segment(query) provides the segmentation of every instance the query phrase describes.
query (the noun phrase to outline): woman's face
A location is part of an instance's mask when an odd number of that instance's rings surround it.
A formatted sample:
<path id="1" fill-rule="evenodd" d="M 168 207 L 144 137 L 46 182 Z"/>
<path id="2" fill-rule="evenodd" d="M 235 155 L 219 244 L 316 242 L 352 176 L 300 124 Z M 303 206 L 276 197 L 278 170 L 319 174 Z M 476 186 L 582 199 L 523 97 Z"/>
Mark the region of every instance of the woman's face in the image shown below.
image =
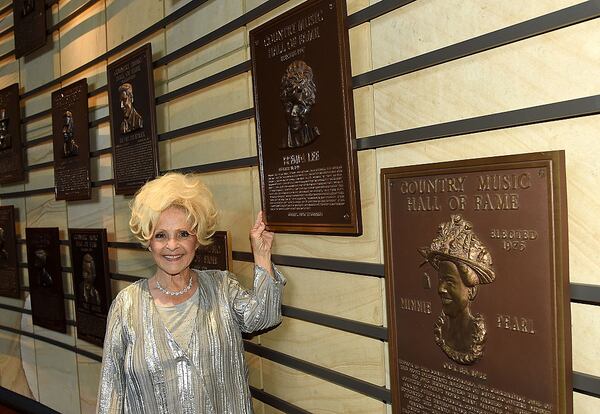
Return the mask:
<path id="1" fill-rule="evenodd" d="M 150 249 L 154 260 L 160 271 L 171 276 L 179 275 L 183 272 L 187 271 L 194 257 L 197 246 L 197 238 L 193 233 L 186 219 L 186 213 L 184 209 L 177 207 L 170 207 L 163 211 L 159 217 L 154 233 L 150 241 Z"/>
<path id="2" fill-rule="evenodd" d="M 438 271 L 438 293 L 440 297 L 444 314 L 453 317 L 459 315 L 466 309 L 469 304 L 469 290 L 462 280 L 458 268 L 453 262 L 447 261 L 440 261 Z"/>

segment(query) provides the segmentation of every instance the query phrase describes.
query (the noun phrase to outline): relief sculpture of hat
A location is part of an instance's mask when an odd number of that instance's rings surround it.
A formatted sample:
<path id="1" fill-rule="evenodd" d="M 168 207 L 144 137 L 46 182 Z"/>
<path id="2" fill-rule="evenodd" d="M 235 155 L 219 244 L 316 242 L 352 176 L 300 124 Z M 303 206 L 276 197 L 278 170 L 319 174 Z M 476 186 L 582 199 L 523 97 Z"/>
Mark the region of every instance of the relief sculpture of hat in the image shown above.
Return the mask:
<path id="1" fill-rule="evenodd" d="M 451 221 L 440 224 L 437 235 L 433 240 L 430 247 L 417 248 L 419 252 L 437 271 L 439 266 L 440 261 L 448 260 L 457 263 L 462 263 L 470 267 L 478 279 L 473 281 L 476 284 L 485 284 L 493 282 L 495 278 L 495 273 L 492 267 L 492 259 L 489 252 L 472 230 L 472 224 L 464 219 L 459 215 L 451 215 Z"/>

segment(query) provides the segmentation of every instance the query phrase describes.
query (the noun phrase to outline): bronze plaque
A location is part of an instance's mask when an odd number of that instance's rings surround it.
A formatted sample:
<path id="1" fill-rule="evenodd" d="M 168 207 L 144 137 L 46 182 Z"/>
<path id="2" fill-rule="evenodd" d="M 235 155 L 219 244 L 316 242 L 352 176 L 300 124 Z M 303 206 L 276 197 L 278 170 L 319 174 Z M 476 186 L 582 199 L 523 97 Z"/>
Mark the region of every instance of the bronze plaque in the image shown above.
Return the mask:
<path id="1" fill-rule="evenodd" d="M 69 229 L 69 237 L 71 249 L 71 260 L 73 271 L 73 279 L 76 302 L 77 337 L 81 339 L 99 346 L 103 345 L 109 306 L 112 298 L 109 271 L 107 238 L 106 229 Z"/>
<path id="2" fill-rule="evenodd" d="M 61 266 L 60 257 L 59 232 L 58 228 L 26 228 L 26 237 L 28 270 L 33 322 L 36 325 L 59 332 L 66 333 L 65 309 Z"/>
<path id="3" fill-rule="evenodd" d="M 46 4 L 45 0 L 13 0 L 14 39 L 15 47 L 15 56 L 17 59 L 29 54 L 45 45 L 47 37 L 46 32 L 47 28 L 46 19 Z"/>
<path id="4" fill-rule="evenodd" d="M 518 155 L 385 169 L 381 173 L 383 203 L 390 359 L 394 413 L 482 413 L 561 414 L 572 413 L 570 308 L 569 301 L 566 190 L 563 151 Z"/>
<path id="5" fill-rule="evenodd" d="M 155 114 L 155 102 L 152 57 L 151 44 L 148 43 L 126 56 L 108 65 L 108 84 L 111 133 L 113 145 L 113 163 L 115 194 L 133 194 L 146 182 L 155 178 L 158 174 L 157 140 Z"/>
<path id="6" fill-rule="evenodd" d="M 227 231 L 216 231 L 211 239 L 212 243 L 206 246 L 201 246 L 196 250 L 196 254 L 191 266 L 192 268 L 200 270 L 231 270 L 232 253 L 231 246 L 231 240 Z"/>
<path id="7" fill-rule="evenodd" d="M 15 226 L 15 211 L 14 206 L 0 206 L 0 296 L 5 296 L 15 298 L 21 298 L 20 289 L 20 280 L 17 255 L 17 248 Z"/>
<path id="8" fill-rule="evenodd" d="M 25 177 L 25 171 L 23 165 L 23 148 L 21 138 L 20 111 L 19 96 L 19 86 L 15 83 L 8 87 L 0 90 L 0 184 L 5 184 L 23 181 Z"/>
<path id="9" fill-rule="evenodd" d="M 55 199 L 60 200 L 89 200 L 91 196 L 90 164 L 87 83 L 87 79 L 83 79 L 52 93 L 52 113 L 54 160 Z"/>
<path id="10" fill-rule="evenodd" d="M 250 35 L 262 206 L 269 230 L 283 232 L 358 235 L 362 233 L 355 140 L 353 105 L 351 83 L 348 38 L 344 22 L 346 15 L 345 0 L 310 0 L 251 31 Z"/>

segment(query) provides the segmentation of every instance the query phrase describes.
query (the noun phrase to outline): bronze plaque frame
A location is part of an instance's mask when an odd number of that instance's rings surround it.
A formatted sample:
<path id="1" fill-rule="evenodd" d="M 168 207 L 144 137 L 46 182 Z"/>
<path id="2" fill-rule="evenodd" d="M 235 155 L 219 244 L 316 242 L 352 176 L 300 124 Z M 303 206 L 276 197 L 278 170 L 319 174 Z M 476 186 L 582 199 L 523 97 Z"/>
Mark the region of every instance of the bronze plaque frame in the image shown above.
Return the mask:
<path id="1" fill-rule="evenodd" d="M 19 90 L 19 85 L 16 83 L 0 90 L 0 184 L 5 184 L 23 181 L 25 178 L 25 172 L 23 164 L 23 153 L 24 151 L 21 138 L 21 128 Z"/>
<path id="2" fill-rule="evenodd" d="M 86 78 L 71 84 L 52 93 L 52 116 L 55 196 L 56 200 L 91 200 L 90 144 L 89 135 L 88 88 Z"/>
<path id="3" fill-rule="evenodd" d="M 15 226 L 15 209 L 13 205 L 7 206 L 0 206 L 0 296 L 12 297 L 17 299 L 21 298 L 20 285 L 20 275 L 17 254 L 17 246 Z"/>
<path id="4" fill-rule="evenodd" d="M 56 226 L 52 228 L 26 228 L 26 237 L 29 283 L 31 301 L 33 324 L 62 333 L 66 333 L 65 309 L 60 249 L 59 230 Z"/>
<path id="5" fill-rule="evenodd" d="M 254 98 L 262 207 L 265 214 L 268 229 L 277 232 L 352 235 L 360 235 L 362 231 L 355 136 L 353 99 L 347 31 L 345 27 L 346 9 L 344 0 L 310 0 L 250 31 Z"/>
<path id="6" fill-rule="evenodd" d="M 496 157 L 382 169 L 381 181 L 391 382 L 394 413 L 441 413 L 451 405 L 460 407 L 468 412 L 495 412 L 485 408 L 497 404 L 526 413 L 572 413 L 572 377 L 566 193 L 564 151 Z"/>
<path id="7" fill-rule="evenodd" d="M 155 99 L 151 43 L 148 43 L 109 65 L 107 69 L 111 134 L 113 149 L 113 168 L 115 193 L 129 195 L 133 194 L 146 182 L 153 179 L 159 174 L 158 155 L 158 144 L 156 128 Z M 124 111 L 128 111 L 127 117 Z"/>
<path id="8" fill-rule="evenodd" d="M 45 0 L 14 0 L 13 5 L 15 56 L 17 59 L 27 55 L 45 45 L 47 40 L 46 5 Z"/>
<path id="9" fill-rule="evenodd" d="M 191 266 L 192 268 L 200 270 L 231 270 L 232 257 L 231 238 L 228 231 L 216 231 L 211 239 L 212 243 L 206 246 L 201 246 L 196 250 L 196 254 Z"/>
<path id="10" fill-rule="evenodd" d="M 69 235 L 73 273 L 73 284 L 76 300 L 77 337 L 81 339 L 99 346 L 103 345 L 106 329 L 107 317 L 112 297 L 109 267 L 107 233 L 106 229 L 68 229 Z"/>

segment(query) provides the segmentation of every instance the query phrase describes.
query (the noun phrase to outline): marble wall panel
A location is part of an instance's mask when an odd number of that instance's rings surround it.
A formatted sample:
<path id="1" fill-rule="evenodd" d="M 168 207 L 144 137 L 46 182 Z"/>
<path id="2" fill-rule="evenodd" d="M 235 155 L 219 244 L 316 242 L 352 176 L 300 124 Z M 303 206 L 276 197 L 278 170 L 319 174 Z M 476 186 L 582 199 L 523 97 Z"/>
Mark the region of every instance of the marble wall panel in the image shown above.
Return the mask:
<path id="1" fill-rule="evenodd" d="M 429 1 L 416 1 L 371 21 L 373 44 L 373 64 L 376 68 L 415 56 L 490 32 L 579 3 L 579 0 L 549 0 L 538 2 L 526 2 L 522 4 L 515 2 L 500 2 L 496 0 L 478 0 L 466 2 L 459 0 L 433 0 Z"/>
<path id="2" fill-rule="evenodd" d="M 6 35 L 0 38 L 0 56 L 13 51 L 15 46 L 14 41 L 14 32 Z M 9 16 L 12 17 L 12 15 L 10 15 L 0 21 L 0 33 L 7 28 L 5 22 Z M 14 56 L 11 56 L 10 59 L 15 59 Z M 18 69 L 16 70 L 17 74 L 18 74 Z"/>
<path id="3" fill-rule="evenodd" d="M 77 374 L 79 391 L 80 409 L 81 414 L 92 414 L 96 413 L 96 408 L 97 398 L 101 368 L 101 363 L 85 357 L 81 355 L 77 355 Z"/>
<path id="4" fill-rule="evenodd" d="M 170 141 L 171 147 L 171 168 L 179 168 L 198 165 L 208 164 L 221 161 L 246 157 L 253 155 L 248 134 L 250 121 L 245 120 L 196 134 L 184 136 Z M 197 152 L 197 148 L 203 149 Z"/>
<path id="5" fill-rule="evenodd" d="M 353 93 L 354 111 L 356 133 L 356 137 L 359 138 L 365 137 L 373 135 L 375 131 L 374 118 L 373 86 L 369 86 L 361 88 L 354 89 Z"/>
<path id="6" fill-rule="evenodd" d="M 0 386 L 27 397 L 32 398 L 33 394 L 28 384 L 26 376 L 21 361 L 20 335 L 8 331 L 0 330 Z M 2 310 L 2 313 L 15 314 L 11 319 L 15 319 L 14 328 L 19 329 L 21 313 Z"/>
<path id="7" fill-rule="evenodd" d="M 270 361 L 263 358 L 263 368 L 264 390 L 269 393 L 279 397 L 312 413 L 319 414 L 332 414 L 337 413 L 342 414 L 363 413 L 381 414 L 385 413 L 385 404 L 369 397 L 364 396 L 355 392 Z"/>
<path id="8" fill-rule="evenodd" d="M 25 185 L 25 190 L 41 189 L 46 188 L 54 188 L 54 172 L 52 164 L 51 166 L 42 169 L 38 169 L 29 171 L 28 176 L 28 180 Z M 51 195 L 54 196 L 54 194 Z"/>
<path id="9" fill-rule="evenodd" d="M 46 46 L 28 56 L 19 59 L 21 64 L 19 65 L 20 87 L 26 92 L 45 84 L 60 76 L 61 70 L 59 32 L 55 31 L 52 36 L 48 36 Z M 53 7 L 53 20 L 58 20 L 58 7 Z M 34 112 L 40 112 L 40 109 Z M 43 109 L 47 109 L 49 106 Z"/>
<path id="10" fill-rule="evenodd" d="M 375 85 L 375 124 L 377 133 L 383 133 L 477 116 L 594 95 L 600 93 L 600 79 L 595 75 L 600 69 L 600 49 L 596 47 L 600 36 L 600 21 L 594 20 L 569 27 L 461 59 L 379 83 Z"/>
<path id="11" fill-rule="evenodd" d="M 386 310 L 382 305 L 383 290 L 379 278 L 348 274 L 284 266 L 279 266 L 287 279 L 283 302 L 287 305 L 303 309 L 380 326 L 383 324 L 383 314 Z"/>
<path id="12" fill-rule="evenodd" d="M 15 83 L 19 82 L 19 62 L 12 57 L 9 57 L 3 61 L 7 62 L 0 66 L 0 87 L 4 88 L 5 87 Z"/>
<path id="13" fill-rule="evenodd" d="M 109 234 L 114 233 L 113 190 L 111 186 L 104 186 L 92 189 L 92 199 L 88 200 L 69 202 L 67 206 L 68 228 L 106 228 Z"/>
<path id="14" fill-rule="evenodd" d="M 565 150 L 566 156 L 569 240 L 569 257 L 570 280 L 579 283 L 600 284 L 600 276 L 596 270 L 600 265 L 600 259 L 596 253 L 598 246 L 597 234 L 600 234 L 600 223 L 596 218 L 596 213 L 600 208 L 600 197 L 597 192 L 589 190 L 600 186 L 600 174 L 596 156 L 599 146 L 596 138 L 600 129 L 600 116 L 591 116 L 583 118 L 578 118 L 487 132 L 380 149 L 376 150 L 378 168 L 429 163 L 462 159 L 554 150 Z"/>
<path id="15" fill-rule="evenodd" d="M 107 47 L 109 50 L 121 44 L 158 21 L 164 17 L 164 0 L 106 0 L 106 25 Z"/>
<path id="16" fill-rule="evenodd" d="M 600 398 L 589 396 L 578 392 L 574 392 L 574 398 L 573 405 L 574 407 L 573 412 L 577 414 L 595 414 L 600 412 Z"/>
<path id="17" fill-rule="evenodd" d="M 26 148 L 26 161 L 28 166 L 32 166 L 46 162 L 53 161 L 53 141 L 48 141 L 37 145 Z"/>
<path id="18" fill-rule="evenodd" d="M 96 151 L 110 147 L 111 147 L 111 143 L 110 128 L 109 123 L 102 123 L 96 127 L 90 128 L 90 151 Z"/>
<path id="19" fill-rule="evenodd" d="M 24 189 L 24 184 L 20 183 L 15 183 L 17 184 L 8 184 L 0 185 L 0 194 L 3 194 L 16 192 L 23 191 Z M 5 202 L 0 200 L 0 205 L 6 205 L 3 203 Z"/>
<path id="20" fill-rule="evenodd" d="M 376 195 L 376 172 L 375 155 L 373 151 L 366 151 L 358 153 L 359 178 L 362 214 L 363 235 L 358 237 L 322 236 L 278 233 L 273 248 L 273 253 L 286 255 L 324 258 L 363 262 L 380 262 L 379 240 L 380 236 Z M 258 174 L 254 184 L 255 200 L 260 200 Z"/>
<path id="21" fill-rule="evenodd" d="M 571 306 L 571 316 L 573 341 L 572 345 L 573 359 L 573 370 L 600 377 L 600 349 L 597 344 L 600 343 L 600 306 L 596 306 L 573 303 Z"/>
<path id="22" fill-rule="evenodd" d="M 98 181 L 112 179 L 113 175 L 112 158 L 112 154 L 104 154 L 99 157 L 94 157 L 90 159 L 91 177 L 92 181 Z M 112 194 L 112 187 L 111 192 Z"/>
<path id="23" fill-rule="evenodd" d="M 66 201 L 56 201 L 53 194 L 43 194 L 26 197 L 26 205 L 27 227 L 59 227 L 59 236 L 62 240 L 66 238 L 67 219 L 66 216 Z"/>
<path id="24" fill-rule="evenodd" d="M 115 230 L 114 238 L 108 238 L 112 241 L 127 242 L 138 242 L 132 234 L 129 228 L 129 224 L 130 215 L 129 204 L 133 198 L 132 196 L 116 195 L 114 196 Z"/>
<path id="25" fill-rule="evenodd" d="M 267 22 L 304 2 L 306 0 L 290 0 L 283 4 L 282 6 L 278 7 L 272 11 L 263 15 L 251 22 L 246 26 L 248 34 L 252 29 L 257 27 Z M 265 0 L 246 0 L 246 6 L 245 10 L 247 12 L 262 4 L 266 2 Z M 249 44 L 248 40 L 245 44 Z"/>
<path id="26" fill-rule="evenodd" d="M 366 72 L 372 69 L 370 23 L 364 23 L 349 30 L 348 33 L 350 49 L 351 72 L 352 76 Z"/>
<path id="27" fill-rule="evenodd" d="M 233 0 L 229 1 L 209 1 L 199 7 L 167 28 L 166 32 L 167 52 L 169 53 L 217 29 L 238 17 L 243 13 L 243 2 L 240 0 Z M 167 14 L 172 12 L 173 1 L 168 0 L 165 5 Z"/>
<path id="28" fill-rule="evenodd" d="M 261 344 L 266 347 L 341 373 L 378 385 L 384 385 L 385 377 L 382 341 L 329 328 L 291 318 L 284 317 L 282 323 L 275 329 L 261 335 Z"/>
<path id="29" fill-rule="evenodd" d="M 106 34 L 104 1 L 101 0 L 60 29 L 60 58 L 61 74 L 69 73 L 106 52 Z M 77 78 L 88 77 L 88 86 L 90 90 L 106 84 L 105 63 L 99 68 L 93 68 L 86 70 L 84 74 L 79 74 Z M 61 19 L 70 13 L 71 5 L 80 0 L 72 0 L 61 7 Z M 76 80 L 72 78 L 68 83 Z"/>
<path id="30" fill-rule="evenodd" d="M 173 130 L 243 110 L 252 107 L 252 103 L 248 100 L 249 74 L 245 73 L 211 86 L 172 101 L 169 103 L 170 119 L 170 128 Z"/>
<path id="31" fill-rule="evenodd" d="M 347 15 L 350 15 L 359 11 L 369 6 L 371 4 L 369 3 L 374 3 L 377 1 L 361 0 L 346 0 Z"/>
<path id="32" fill-rule="evenodd" d="M 110 267 L 112 272 L 128 275 L 150 278 L 155 272 L 155 265 L 151 255 L 149 252 L 142 250 L 120 249 L 115 249 L 110 252 L 111 261 L 115 265 Z"/>
<path id="33" fill-rule="evenodd" d="M 50 116 L 48 116 L 26 123 L 24 128 L 26 141 L 31 141 L 35 139 L 50 136 L 52 135 L 52 120 Z M 49 109 L 50 105 L 48 102 L 48 106 L 43 108 L 43 110 Z M 42 109 L 39 111 L 35 111 L 35 113 L 40 112 Z M 50 96 L 48 93 L 48 97 Z"/>

